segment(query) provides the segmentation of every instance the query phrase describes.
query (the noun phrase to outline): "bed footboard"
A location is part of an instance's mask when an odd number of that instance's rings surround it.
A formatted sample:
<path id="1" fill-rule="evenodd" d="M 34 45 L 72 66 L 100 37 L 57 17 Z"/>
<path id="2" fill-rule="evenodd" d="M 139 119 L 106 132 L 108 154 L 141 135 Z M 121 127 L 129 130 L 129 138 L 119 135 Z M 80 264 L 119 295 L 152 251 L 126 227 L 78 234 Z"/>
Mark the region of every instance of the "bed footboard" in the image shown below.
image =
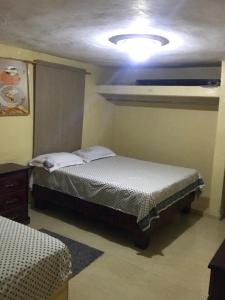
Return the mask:
<path id="1" fill-rule="evenodd" d="M 54 293 L 48 300 L 68 300 L 68 281 L 66 281 L 63 285 L 63 286 L 56 290 Z"/>

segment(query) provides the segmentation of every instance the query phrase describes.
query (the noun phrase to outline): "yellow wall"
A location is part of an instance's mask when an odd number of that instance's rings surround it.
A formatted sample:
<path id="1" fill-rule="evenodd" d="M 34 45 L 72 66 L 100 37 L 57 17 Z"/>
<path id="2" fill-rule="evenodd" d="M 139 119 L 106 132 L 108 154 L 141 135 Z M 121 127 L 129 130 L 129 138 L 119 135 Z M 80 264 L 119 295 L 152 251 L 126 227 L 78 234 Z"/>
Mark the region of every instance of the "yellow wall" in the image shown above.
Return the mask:
<path id="1" fill-rule="evenodd" d="M 83 147 L 95 144 L 101 144 L 112 148 L 119 154 L 130 156 L 142 159 L 177 165 L 199 169 L 206 183 L 203 196 L 209 197 L 212 171 L 212 163 L 214 148 L 217 118 L 217 111 L 192 110 L 134 106 L 121 106 L 112 104 L 96 93 L 96 82 L 100 82 L 102 79 L 107 80 L 105 70 L 85 63 L 65 59 L 45 54 L 3 45 L 0 45 L 0 57 L 15 58 L 27 60 L 31 60 L 40 59 L 56 63 L 60 63 L 87 69 L 91 74 L 86 76 L 84 117 L 82 145 Z M 33 123 L 33 67 L 29 64 L 29 87 L 31 114 L 29 116 L 11 117 L 0 117 L 0 163 L 11 162 L 16 162 L 24 164 L 32 157 Z M 218 70 L 212 69 L 210 78 L 217 78 Z M 128 72 L 128 79 L 132 81 L 136 78 L 132 72 Z M 110 70 L 108 79 L 115 77 Z M 120 74 L 120 78 L 126 79 L 126 76 Z M 189 71 L 188 77 L 192 78 Z M 199 69 L 199 73 L 203 72 Z"/>
<path id="2" fill-rule="evenodd" d="M 97 144 L 106 146 L 112 148 L 113 130 L 113 109 L 114 105 L 107 101 L 95 91 L 97 87 L 96 82 L 101 71 L 100 68 L 95 67 L 92 71 L 93 76 L 87 76 L 86 81 L 85 99 L 84 116 L 83 130 L 82 147 L 86 147 Z"/>
<path id="3" fill-rule="evenodd" d="M 195 202 L 194 207 L 201 210 L 207 207 L 210 194 L 212 173 L 212 169 L 218 112 L 214 110 L 198 109 L 183 109 L 181 104 L 179 108 L 167 108 L 162 103 L 161 107 L 129 105 L 124 104 L 122 105 L 114 105 L 113 136 L 113 149 L 119 154 L 136 158 L 198 169 L 203 177 L 206 184 L 202 195 L 201 200 Z M 140 69 L 131 67 L 126 69 L 112 69 L 108 68 L 103 70 L 98 84 L 134 84 L 136 79 L 144 79 L 148 78 L 157 79 L 186 78 L 220 78 L 220 68 L 202 68 L 162 69 L 150 69 L 146 68 Z M 191 99 L 184 99 L 186 103 Z M 156 101 L 161 100 L 157 97 Z M 197 101 L 205 101 L 203 99 Z"/>
<path id="4" fill-rule="evenodd" d="M 175 100 L 179 101 L 179 105 L 171 105 L 172 109 L 165 103 L 157 107 L 139 104 L 140 105 L 127 105 L 123 102 L 118 105 L 114 105 L 113 134 L 113 149 L 119 154 L 146 160 L 198 169 L 203 177 L 206 184 L 200 201 L 195 203 L 195 207 L 201 210 L 208 206 L 208 199 L 210 195 L 212 174 L 213 157 L 214 153 L 218 112 L 216 104 L 211 105 L 217 101 L 206 102 L 210 99 L 191 99 L 196 103 L 200 104 L 197 110 L 191 103 L 189 99 L 179 98 L 169 99 L 168 97 L 160 99 L 152 97 L 151 100 Z M 98 84 L 135 84 L 137 79 L 160 79 L 183 78 L 187 79 L 198 78 L 208 78 L 215 79 L 220 78 L 221 67 L 193 68 L 169 68 L 165 69 L 128 67 L 126 68 L 108 68 L 102 69 L 102 72 L 98 79 Z"/>
<path id="5" fill-rule="evenodd" d="M 218 112 L 218 117 L 215 143 L 213 164 L 212 173 L 211 189 L 210 198 L 209 214 L 220 218 L 225 216 L 225 179 L 224 175 L 225 171 L 225 116 L 225 100 L 224 102 L 225 96 L 225 61 L 222 61 L 221 76 L 220 94 L 220 98 Z"/>
<path id="6" fill-rule="evenodd" d="M 8 46 L 0 44 L 0 57 L 14 58 L 32 61 L 37 59 L 74 66 L 87 69 L 92 74 L 87 76 L 85 91 L 85 105 L 83 131 L 83 144 L 86 145 L 98 143 L 108 145 L 110 137 L 111 129 L 108 135 L 108 129 L 111 121 L 110 116 L 109 109 L 107 108 L 111 105 L 95 93 L 95 77 L 98 72 L 98 69 L 91 65 L 84 63 L 57 57 L 45 54 L 22 49 Z M 0 163 L 11 162 L 16 162 L 24 164 L 32 157 L 33 124 L 33 68 L 31 64 L 29 64 L 29 85 L 30 105 L 31 111 L 30 115 L 17 117 L 16 116 L 6 117 L 0 117 Z"/>
<path id="7" fill-rule="evenodd" d="M 202 175 L 206 183 L 203 193 L 204 196 L 208 197 L 210 188 L 213 155 L 217 115 L 217 111 L 211 111 L 189 110 L 146 107 L 123 106 L 115 105 L 114 128 L 114 150 L 120 154 L 147 160 L 153 161 L 198 169 Z"/>

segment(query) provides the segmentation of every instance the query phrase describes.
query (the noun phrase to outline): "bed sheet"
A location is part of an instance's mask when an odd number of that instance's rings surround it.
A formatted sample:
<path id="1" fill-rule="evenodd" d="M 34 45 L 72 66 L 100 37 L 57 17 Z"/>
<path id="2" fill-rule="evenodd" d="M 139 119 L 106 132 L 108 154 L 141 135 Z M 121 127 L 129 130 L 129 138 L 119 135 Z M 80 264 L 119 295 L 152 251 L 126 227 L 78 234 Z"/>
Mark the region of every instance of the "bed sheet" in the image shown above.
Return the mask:
<path id="1" fill-rule="evenodd" d="M 70 273 L 71 266 L 70 255 L 66 246 L 60 241 L 56 239 L 29 227 L 0 216 L 0 300 L 40 300 L 49 299 L 53 292 L 56 290 L 67 280 Z"/>

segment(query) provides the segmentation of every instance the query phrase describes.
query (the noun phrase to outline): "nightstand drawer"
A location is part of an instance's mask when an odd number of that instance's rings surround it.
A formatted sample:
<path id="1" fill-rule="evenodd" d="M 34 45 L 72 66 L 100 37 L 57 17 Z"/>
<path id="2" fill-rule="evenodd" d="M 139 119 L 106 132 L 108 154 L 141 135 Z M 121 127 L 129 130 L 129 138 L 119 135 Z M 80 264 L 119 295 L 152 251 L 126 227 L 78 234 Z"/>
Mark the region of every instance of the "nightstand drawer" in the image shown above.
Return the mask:
<path id="1" fill-rule="evenodd" d="M 0 214 L 2 216 L 8 218 L 12 220 L 19 221 L 24 219 L 24 220 L 28 218 L 28 214 L 27 207 L 25 206 L 21 206 L 20 208 L 8 210 L 6 211 L 2 211 Z"/>
<path id="2" fill-rule="evenodd" d="M 27 183 L 27 181 L 26 172 L 17 172 L 19 173 L 12 174 L 8 174 L 4 176 L 0 176 L 0 190 L 4 191 L 4 193 L 6 193 L 17 189 L 26 187 Z"/>
<path id="3" fill-rule="evenodd" d="M 28 173 L 29 167 L 23 166 L 13 163 L 8 163 L 4 164 L 0 164 L 0 215 L 4 216 L 8 218 L 25 224 L 29 224 L 28 207 Z"/>
<path id="4" fill-rule="evenodd" d="M 27 193 L 26 189 L 18 191 L 14 192 L 11 192 L 7 194 L 4 195 L 4 194 L 0 196 L 0 207 L 1 211 L 4 211 L 9 210 L 13 208 L 19 207 L 27 204 Z"/>

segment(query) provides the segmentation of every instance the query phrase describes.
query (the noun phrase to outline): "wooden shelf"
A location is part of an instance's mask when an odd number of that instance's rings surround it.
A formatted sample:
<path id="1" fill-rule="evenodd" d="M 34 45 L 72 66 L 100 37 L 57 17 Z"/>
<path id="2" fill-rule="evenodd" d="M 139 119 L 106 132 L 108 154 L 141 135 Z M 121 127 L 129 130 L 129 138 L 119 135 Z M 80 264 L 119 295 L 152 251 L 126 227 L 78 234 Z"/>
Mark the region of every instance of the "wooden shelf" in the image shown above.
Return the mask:
<path id="1" fill-rule="evenodd" d="M 174 97 L 185 97 L 208 98 L 219 98 L 220 94 L 220 87 L 212 87 L 190 86 L 141 86 L 119 85 L 98 85 L 97 88 L 97 92 L 105 97 L 106 99 L 114 101 L 119 100 L 137 100 L 135 101 L 146 99 L 153 96 Z"/>

